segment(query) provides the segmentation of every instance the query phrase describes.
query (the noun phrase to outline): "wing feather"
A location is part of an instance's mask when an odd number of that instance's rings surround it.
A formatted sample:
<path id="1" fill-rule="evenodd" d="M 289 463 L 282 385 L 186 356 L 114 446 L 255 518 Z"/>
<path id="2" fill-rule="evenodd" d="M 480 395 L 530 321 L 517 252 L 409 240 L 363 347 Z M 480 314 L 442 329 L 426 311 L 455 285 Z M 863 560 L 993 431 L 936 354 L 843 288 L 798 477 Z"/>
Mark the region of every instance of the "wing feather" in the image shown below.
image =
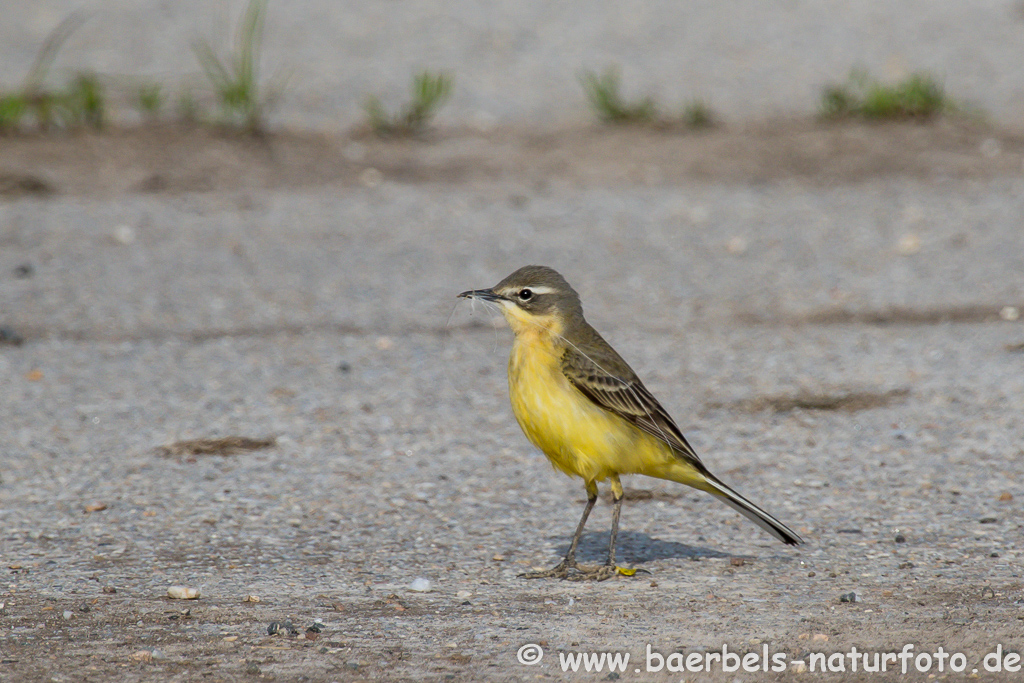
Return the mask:
<path id="1" fill-rule="evenodd" d="M 693 449 L 667 412 L 630 369 L 619 376 L 611 374 L 585 355 L 570 348 L 563 357 L 561 365 L 563 373 L 570 382 L 596 405 L 623 418 L 645 432 L 665 442 L 682 458 L 692 463 L 702 472 L 706 469 Z"/>

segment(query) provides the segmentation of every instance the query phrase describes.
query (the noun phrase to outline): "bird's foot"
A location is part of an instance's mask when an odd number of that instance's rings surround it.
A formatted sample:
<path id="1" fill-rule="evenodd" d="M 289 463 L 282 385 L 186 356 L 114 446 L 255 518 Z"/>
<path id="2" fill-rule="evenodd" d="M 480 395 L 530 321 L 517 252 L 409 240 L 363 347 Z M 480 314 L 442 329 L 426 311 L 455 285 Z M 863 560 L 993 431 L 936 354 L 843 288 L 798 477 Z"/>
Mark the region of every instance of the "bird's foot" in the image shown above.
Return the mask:
<path id="1" fill-rule="evenodd" d="M 533 579 L 544 578 L 555 578 L 572 581 L 604 581 L 617 575 L 632 576 L 640 570 L 607 564 L 595 566 L 579 565 L 574 560 L 570 561 L 564 560 L 550 570 L 528 572 L 519 574 L 521 578 Z"/>
<path id="2" fill-rule="evenodd" d="M 575 560 L 564 560 L 556 566 L 548 570 L 525 572 L 518 575 L 518 577 L 528 579 L 551 578 L 568 579 L 571 570 L 579 568 Z"/>
<path id="3" fill-rule="evenodd" d="M 569 580 L 574 581 L 604 581 L 613 577 L 620 573 L 620 568 L 614 565 L 605 564 L 597 566 L 576 566 L 577 573 L 564 577 Z"/>

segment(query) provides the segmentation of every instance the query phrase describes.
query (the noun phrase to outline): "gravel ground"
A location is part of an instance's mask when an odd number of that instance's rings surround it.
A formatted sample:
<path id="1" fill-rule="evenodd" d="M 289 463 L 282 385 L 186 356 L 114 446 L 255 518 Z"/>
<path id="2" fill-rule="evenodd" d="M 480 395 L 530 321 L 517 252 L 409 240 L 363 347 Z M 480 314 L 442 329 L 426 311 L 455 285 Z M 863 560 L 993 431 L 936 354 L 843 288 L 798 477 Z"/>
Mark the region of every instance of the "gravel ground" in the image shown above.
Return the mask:
<path id="1" fill-rule="evenodd" d="M 729 115 L 746 119 L 812 110 L 817 88 L 860 60 L 886 76 L 922 66 L 1009 123 L 1022 111 L 1020 3 L 791 3 L 760 8 L 738 3 L 555 5 L 348 4 L 337 14 L 323 4 L 272 6 L 269 61 L 299 64 L 281 122 L 337 130 L 354 122 L 367 90 L 396 97 L 419 65 L 456 69 L 459 90 L 439 138 L 384 148 L 339 134 L 334 143 L 270 138 L 264 157 L 211 139 L 193 159 L 175 142 L 182 175 L 153 168 L 163 133 L 0 140 L 0 559 L 0 681 L 278 681 L 787 680 L 825 652 L 833 672 L 806 674 L 808 680 L 856 680 L 847 652 L 964 653 L 962 672 L 890 668 L 871 680 L 1006 679 L 985 655 L 1024 648 L 1021 508 L 1024 503 L 1024 249 L 1021 141 L 994 131 L 953 136 L 926 126 L 894 138 L 885 162 L 857 142 L 891 127 L 784 131 L 786 154 L 775 156 L 773 127 L 681 139 L 656 133 L 610 134 L 606 146 L 580 127 L 536 133 L 535 124 L 582 119 L 577 69 L 621 62 L 630 82 L 675 102 L 699 91 Z M 526 262 L 555 266 L 580 290 L 591 322 L 618 348 L 673 415 L 712 471 L 798 531 L 808 545 L 789 549 L 706 495 L 665 482 L 628 477 L 619 561 L 644 571 L 598 584 L 522 580 L 518 572 L 552 565 L 563 554 L 584 502 L 583 486 L 554 472 L 518 431 L 508 406 L 504 370 L 510 335 L 485 312 L 453 297 L 465 289 L 488 286 Z M 183 45 L 215 25 L 205 3 L 38 2 L 13 5 L 0 26 L 0 63 L 18 80 L 49 29 L 74 6 L 96 12 L 66 47 L 57 68 L 182 79 L 195 67 Z M 720 651 L 785 654 L 784 671 L 686 672 L 657 667 L 646 648 L 701 659 Z M 631 653 L 622 671 L 562 671 L 565 656 L 601 652 Z M 602 560 L 610 507 L 599 503 L 580 547 L 583 561 Z M 201 590 L 198 600 L 170 600 L 172 585 Z M 520 663 L 531 643 L 546 653 L 537 664 Z M 37 178 L 52 192 L 17 191 Z M 269 442 L 248 450 L 242 437 Z M 312 171 L 294 170 L 307 153 Z"/>
<path id="2" fill-rule="evenodd" d="M 408 185 L 269 192 L 244 200 L 225 194 L 24 199 L 0 205 L 3 323 L 26 334 L 25 345 L 0 347 L 4 441 L 0 498 L 6 572 L 0 638 L 6 680 L 242 679 L 257 674 L 282 680 L 519 680 L 562 677 L 556 651 L 688 651 L 770 648 L 797 658 L 811 651 L 898 650 L 905 644 L 965 652 L 974 668 L 995 644 L 1018 649 L 1024 630 L 1020 573 L 1022 451 L 1021 323 L 1001 320 L 1024 299 L 1020 181 L 1010 178 L 980 183 L 889 179 L 835 188 L 699 184 L 518 195 L 518 187 Z M 582 486 L 555 473 L 518 432 L 507 404 L 504 369 L 509 334 L 452 297 L 461 289 L 490 285 L 515 266 L 534 261 L 557 265 L 581 290 L 591 319 L 633 363 L 716 472 L 806 536 L 806 548 L 785 548 L 709 497 L 668 483 L 634 478 L 624 515 L 621 559 L 648 572 L 595 585 L 517 579 L 523 569 L 553 564 L 563 551 L 583 503 Z M 160 451 L 181 439 L 275 436 L 273 448 L 225 455 Z M 583 541 L 582 556 L 598 562 L 607 538 L 608 508 L 600 504 Z M 541 643 L 549 655 L 535 668 L 517 664 L 516 653 L 526 643 Z M 164 598 L 171 584 L 201 588 L 202 599 L 188 605 Z M 300 636 L 267 636 L 270 622 L 289 619 Z M 889 314 L 884 325 L 827 313 Z M 409 590 L 418 577 L 431 581 L 430 593 Z M 918 252 L 900 239 L 921 234 Z M 304 638 L 317 618 L 324 633 Z"/>

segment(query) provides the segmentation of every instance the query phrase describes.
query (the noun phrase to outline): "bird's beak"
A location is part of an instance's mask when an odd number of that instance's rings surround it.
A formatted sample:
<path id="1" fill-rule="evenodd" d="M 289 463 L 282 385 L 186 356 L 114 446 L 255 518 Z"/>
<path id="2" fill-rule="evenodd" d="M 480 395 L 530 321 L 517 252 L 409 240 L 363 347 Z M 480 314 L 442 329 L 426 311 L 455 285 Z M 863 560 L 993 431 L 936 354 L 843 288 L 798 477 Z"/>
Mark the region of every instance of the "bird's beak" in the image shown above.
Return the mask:
<path id="1" fill-rule="evenodd" d="M 481 290 L 471 290 L 460 293 L 456 298 L 478 299 L 486 301 L 499 301 L 505 298 L 497 294 L 491 289 L 483 289 Z"/>

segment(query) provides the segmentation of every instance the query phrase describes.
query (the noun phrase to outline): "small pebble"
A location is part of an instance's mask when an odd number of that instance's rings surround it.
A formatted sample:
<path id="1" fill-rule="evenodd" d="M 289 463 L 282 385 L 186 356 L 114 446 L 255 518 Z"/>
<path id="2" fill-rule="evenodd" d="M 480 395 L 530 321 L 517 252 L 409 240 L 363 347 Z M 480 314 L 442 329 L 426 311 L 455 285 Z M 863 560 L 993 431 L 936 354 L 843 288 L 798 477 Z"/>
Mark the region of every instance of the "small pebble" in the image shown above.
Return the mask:
<path id="1" fill-rule="evenodd" d="M 136 238 L 135 230 L 130 226 L 122 224 L 116 227 L 113 232 L 113 237 L 115 241 L 121 244 L 126 245 L 133 243 Z"/>
<path id="2" fill-rule="evenodd" d="M 1014 306 L 1004 306 L 1000 311 L 1000 316 L 1002 320 L 1009 322 L 1017 321 L 1020 317 L 1020 312 L 1018 308 Z"/>
<path id="3" fill-rule="evenodd" d="M 360 182 L 366 187 L 375 187 L 381 184 L 384 179 L 383 173 L 379 170 L 372 167 L 368 167 L 361 172 L 359 176 Z"/>
<path id="4" fill-rule="evenodd" d="M 907 256 L 916 254 L 920 251 L 922 246 L 920 237 L 916 234 L 912 233 L 908 233 L 901 237 L 897 245 L 897 252 L 901 255 Z"/>
<path id="5" fill-rule="evenodd" d="M 738 567 L 744 566 L 746 562 L 744 557 L 730 557 L 730 565 Z"/>
<path id="6" fill-rule="evenodd" d="M 727 241 L 726 248 L 727 252 L 731 254 L 738 255 L 745 253 L 748 247 L 747 240 L 739 236 L 734 236 Z"/>
<path id="7" fill-rule="evenodd" d="M 299 635 L 299 631 L 294 626 L 293 622 L 290 620 L 285 620 L 281 622 L 274 621 L 269 624 L 267 631 L 268 635 L 284 635 L 295 636 Z"/>
<path id="8" fill-rule="evenodd" d="M 860 601 L 856 593 L 851 591 L 851 592 L 843 594 L 839 598 L 841 603 L 855 603 Z"/>
<path id="9" fill-rule="evenodd" d="M 999 141 L 994 138 L 987 138 L 980 143 L 979 148 L 980 153 L 985 157 L 990 159 L 999 156 L 1002 150 Z"/>
<path id="10" fill-rule="evenodd" d="M 251 594 L 246 596 L 243 602 L 252 603 L 259 603 L 262 599 L 257 595 Z"/>
<path id="11" fill-rule="evenodd" d="M 182 586 L 172 586 L 168 588 L 167 593 L 168 597 L 172 599 L 189 599 L 187 600 L 198 599 L 200 596 L 200 591 L 198 588 Z"/>
<path id="12" fill-rule="evenodd" d="M 457 592 L 456 595 L 457 598 L 464 599 L 468 598 L 472 596 L 472 592 L 463 590 Z"/>
<path id="13" fill-rule="evenodd" d="M 69 620 L 74 616 L 72 611 L 68 610 L 64 610 L 62 615 L 64 620 Z"/>
<path id="14" fill-rule="evenodd" d="M 894 539 L 895 544 L 896 543 L 906 543 L 906 539 L 904 535 L 902 534 L 897 534 Z"/>
<path id="15" fill-rule="evenodd" d="M 421 592 L 425 593 L 432 591 L 432 585 L 429 580 L 421 577 L 418 577 L 411 582 L 409 589 L 415 592 Z"/>
<path id="16" fill-rule="evenodd" d="M 817 633 L 813 635 L 812 640 L 814 642 L 828 642 L 829 638 L 828 634 L 821 633 Z"/>
<path id="17" fill-rule="evenodd" d="M 1002 492 L 997 499 L 1001 502 L 1008 502 L 1013 500 L 1012 494 L 1008 492 Z"/>
<path id="18" fill-rule="evenodd" d="M 15 277 L 19 279 L 25 279 L 31 277 L 34 271 L 33 266 L 29 263 L 24 263 L 15 267 L 14 272 Z"/>
<path id="19" fill-rule="evenodd" d="M 998 522 L 998 519 L 995 517 L 982 517 L 979 521 L 979 523 L 984 524 L 993 524 Z"/>
<path id="20" fill-rule="evenodd" d="M 102 589 L 102 593 L 107 594 L 115 594 L 117 593 L 117 589 L 115 587 L 111 586 L 107 585 L 109 586 L 104 586 Z"/>

